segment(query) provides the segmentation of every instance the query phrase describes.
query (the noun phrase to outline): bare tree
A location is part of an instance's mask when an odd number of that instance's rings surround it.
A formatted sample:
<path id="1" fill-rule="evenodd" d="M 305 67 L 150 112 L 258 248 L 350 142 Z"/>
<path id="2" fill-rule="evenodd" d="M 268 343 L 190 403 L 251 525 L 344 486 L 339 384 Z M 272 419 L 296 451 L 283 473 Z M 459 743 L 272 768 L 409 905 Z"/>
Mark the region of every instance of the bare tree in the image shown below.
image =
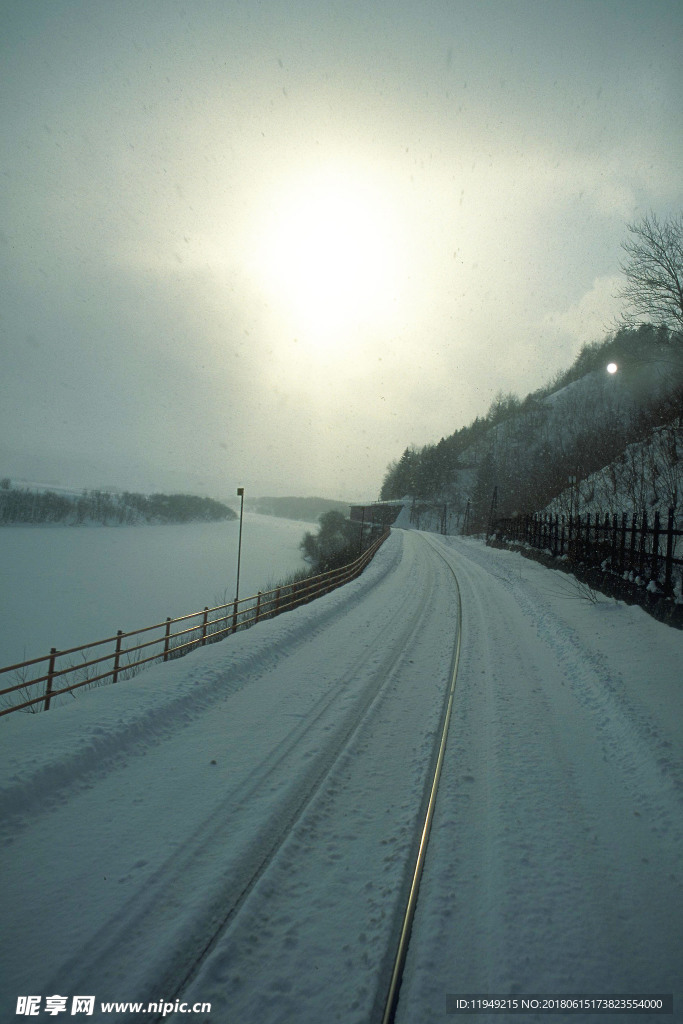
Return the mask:
<path id="1" fill-rule="evenodd" d="M 627 225 L 631 237 L 621 244 L 627 258 L 619 265 L 626 278 L 626 283 L 619 296 L 626 300 L 629 308 L 625 318 L 631 325 L 644 317 L 655 324 L 665 323 L 679 332 L 683 327 L 683 212 L 661 221 L 653 214 L 645 215 L 641 221 Z"/>

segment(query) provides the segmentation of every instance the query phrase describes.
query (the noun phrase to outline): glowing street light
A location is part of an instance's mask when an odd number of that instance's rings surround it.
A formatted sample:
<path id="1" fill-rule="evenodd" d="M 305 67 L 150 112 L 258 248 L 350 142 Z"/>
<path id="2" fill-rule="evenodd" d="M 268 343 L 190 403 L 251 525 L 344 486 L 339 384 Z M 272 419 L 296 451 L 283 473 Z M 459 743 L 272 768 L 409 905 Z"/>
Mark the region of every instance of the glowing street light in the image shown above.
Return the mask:
<path id="1" fill-rule="evenodd" d="M 240 573 L 241 551 L 243 515 L 244 495 L 244 488 L 242 487 L 237 488 L 237 496 L 241 497 L 238 549 L 237 573 L 235 603 L 239 600 L 239 585 Z"/>
<path id="2" fill-rule="evenodd" d="M 611 362 L 607 365 L 606 369 L 609 374 L 614 374 L 617 372 L 618 368 L 617 364 L 613 362 Z"/>

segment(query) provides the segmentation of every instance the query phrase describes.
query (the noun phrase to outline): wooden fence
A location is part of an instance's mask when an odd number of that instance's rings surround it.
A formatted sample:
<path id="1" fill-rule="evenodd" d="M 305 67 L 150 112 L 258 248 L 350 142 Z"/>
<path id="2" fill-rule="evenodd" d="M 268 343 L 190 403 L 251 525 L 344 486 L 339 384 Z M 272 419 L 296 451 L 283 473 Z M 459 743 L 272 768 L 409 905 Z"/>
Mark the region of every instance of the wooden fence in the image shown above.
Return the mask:
<path id="1" fill-rule="evenodd" d="M 675 557 L 677 539 L 683 535 L 683 530 L 676 529 L 674 509 L 669 508 L 666 525 L 662 523 L 658 510 L 649 518 L 646 510 L 629 518 L 626 512 L 618 516 L 610 513 L 568 517 L 543 513 L 498 520 L 492 525 L 491 538 L 527 544 L 532 547 L 547 551 L 557 557 L 568 556 L 572 561 L 607 568 L 622 575 L 629 574 L 646 584 L 652 583 L 667 596 L 672 596 L 675 588 L 673 568 L 683 566 L 683 559 Z"/>
<path id="2" fill-rule="evenodd" d="M 61 651 L 53 647 L 48 655 L 0 668 L 0 680 L 12 672 L 15 682 L 0 690 L 0 717 L 20 710 L 48 710 L 55 699 L 81 687 L 116 682 L 135 674 L 146 664 L 171 660 L 182 656 L 197 648 L 220 640 L 239 631 L 326 594 L 359 576 L 389 534 L 387 529 L 362 555 L 346 566 L 256 595 L 178 617 L 128 632 L 118 631 L 117 635 Z"/>

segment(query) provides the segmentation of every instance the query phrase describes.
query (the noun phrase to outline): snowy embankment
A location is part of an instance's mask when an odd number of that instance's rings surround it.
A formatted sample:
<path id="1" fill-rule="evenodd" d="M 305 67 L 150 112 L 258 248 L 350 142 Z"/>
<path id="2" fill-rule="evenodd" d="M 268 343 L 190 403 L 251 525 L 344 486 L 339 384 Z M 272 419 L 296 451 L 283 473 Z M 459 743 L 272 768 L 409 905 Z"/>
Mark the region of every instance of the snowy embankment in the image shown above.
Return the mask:
<path id="1" fill-rule="evenodd" d="M 100 999 L 211 1001 L 213 1012 L 199 1021 L 364 1022 L 375 1019 L 386 985 L 434 744 L 451 665 L 457 599 L 448 561 L 459 576 L 463 605 L 462 649 L 453 720 L 397 1020 L 402 1024 L 444 1021 L 446 993 L 671 992 L 683 1000 L 680 951 L 683 946 L 683 688 L 680 677 L 681 635 L 635 609 L 604 599 L 594 605 L 580 599 L 567 578 L 508 553 L 466 541 L 395 531 L 361 578 L 319 601 L 124 683 L 89 692 L 65 707 L 35 716 L 13 715 L 0 724 L 5 756 L 0 781 L 4 907 L 2 1019 L 13 1019 L 19 994 L 91 994 Z M 93 1020 L 115 1020 L 96 1008 Z"/>

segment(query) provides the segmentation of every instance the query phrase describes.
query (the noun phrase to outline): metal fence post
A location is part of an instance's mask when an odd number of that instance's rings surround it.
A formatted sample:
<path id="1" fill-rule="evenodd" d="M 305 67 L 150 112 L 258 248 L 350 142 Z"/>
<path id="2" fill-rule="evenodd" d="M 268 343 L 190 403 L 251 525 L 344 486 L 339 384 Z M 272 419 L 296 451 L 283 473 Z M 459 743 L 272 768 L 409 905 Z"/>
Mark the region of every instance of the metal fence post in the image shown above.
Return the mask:
<path id="1" fill-rule="evenodd" d="M 673 592 L 672 572 L 673 564 L 674 521 L 674 508 L 670 507 L 668 511 L 667 536 L 667 542 L 665 566 L 665 578 L 664 589 L 667 596 L 671 596 Z"/>
<path id="2" fill-rule="evenodd" d="M 623 575 L 625 568 L 625 549 L 627 526 L 627 512 L 622 512 L 620 548 L 619 557 L 619 570 Z"/>
<path id="3" fill-rule="evenodd" d="M 660 515 L 657 509 L 654 518 L 652 549 L 651 566 L 651 579 L 656 583 L 658 582 L 659 556 Z"/>
<path id="4" fill-rule="evenodd" d="M 644 509 L 642 516 L 640 545 L 639 560 L 639 574 L 641 578 L 643 577 L 645 568 L 645 559 L 646 553 L 645 549 L 646 545 L 646 537 L 648 530 L 648 520 L 647 513 Z"/>
<path id="5" fill-rule="evenodd" d="M 635 571 L 635 557 L 637 521 L 636 513 L 632 513 L 632 521 L 630 530 L 629 563 L 630 571 Z"/>

